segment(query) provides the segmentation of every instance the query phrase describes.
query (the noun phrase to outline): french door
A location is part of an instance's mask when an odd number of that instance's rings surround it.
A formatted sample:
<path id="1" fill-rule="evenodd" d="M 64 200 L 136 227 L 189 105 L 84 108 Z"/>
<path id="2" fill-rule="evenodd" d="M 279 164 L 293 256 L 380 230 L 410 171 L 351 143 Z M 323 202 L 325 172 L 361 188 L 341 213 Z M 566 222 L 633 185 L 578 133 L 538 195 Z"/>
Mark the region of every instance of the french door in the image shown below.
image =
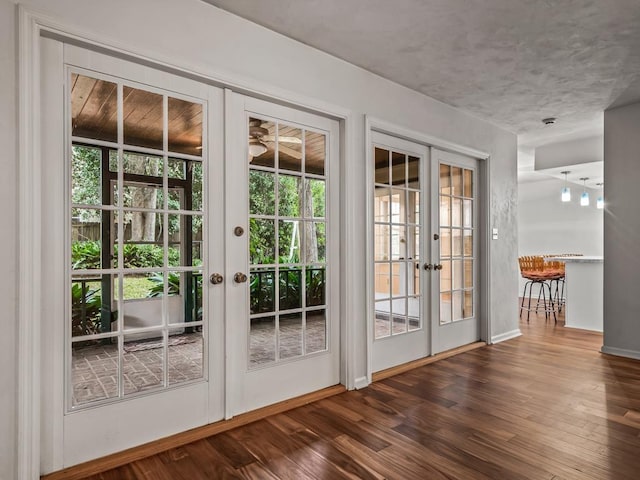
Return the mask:
<path id="1" fill-rule="evenodd" d="M 480 332 L 477 311 L 478 240 L 477 229 L 477 161 L 377 132 L 372 132 L 372 160 L 374 165 L 373 224 L 373 279 L 372 283 L 373 314 L 371 320 L 372 341 L 371 371 L 375 372 L 476 341 Z"/>
<path id="2" fill-rule="evenodd" d="M 42 175 L 43 249 L 41 255 L 46 287 L 42 293 L 42 473 L 46 473 L 241 413 L 258 407 L 339 383 L 337 244 L 338 209 L 336 178 L 338 133 L 335 121 L 262 102 L 159 70 L 48 39 L 42 39 L 41 140 L 47 159 Z"/>

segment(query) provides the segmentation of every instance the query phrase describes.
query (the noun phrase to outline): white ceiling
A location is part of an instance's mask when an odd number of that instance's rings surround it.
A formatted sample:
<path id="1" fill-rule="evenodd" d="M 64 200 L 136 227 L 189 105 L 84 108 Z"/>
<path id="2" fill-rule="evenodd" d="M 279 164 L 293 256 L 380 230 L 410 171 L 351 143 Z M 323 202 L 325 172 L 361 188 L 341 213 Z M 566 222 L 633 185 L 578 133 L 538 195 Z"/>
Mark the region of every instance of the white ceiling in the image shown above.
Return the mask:
<path id="1" fill-rule="evenodd" d="M 203 0 L 432 97 L 465 110 L 518 134 L 520 145 L 537 146 L 563 138 L 602 134 L 604 110 L 608 107 L 640 100 L 640 0 L 259 0 Z M 540 119 L 551 116 L 559 118 L 555 126 L 543 126 Z"/>

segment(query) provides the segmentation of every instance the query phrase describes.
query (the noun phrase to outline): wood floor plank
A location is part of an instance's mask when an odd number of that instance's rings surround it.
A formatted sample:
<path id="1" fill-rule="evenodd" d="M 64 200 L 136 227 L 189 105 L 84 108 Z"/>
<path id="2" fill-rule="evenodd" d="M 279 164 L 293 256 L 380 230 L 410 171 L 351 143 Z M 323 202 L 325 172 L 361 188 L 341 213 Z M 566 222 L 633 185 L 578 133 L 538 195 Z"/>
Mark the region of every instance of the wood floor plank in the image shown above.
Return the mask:
<path id="1" fill-rule="evenodd" d="M 545 321 L 543 316 L 531 315 L 531 320 L 520 324 L 523 336 L 495 345 L 478 348 L 381 380 L 364 389 L 343 393 L 327 398 L 324 394 L 315 402 L 253 422 L 228 431 L 144 458 L 105 472 L 83 478 L 91 480 L 194 480 L 214 478 L 284 480 L 352 479 L 445 480 L 635 480 L 640 477 L 640 361 L 601 354 L 602 334 L 563 327 L 562 316 L 557 323 Z"/>

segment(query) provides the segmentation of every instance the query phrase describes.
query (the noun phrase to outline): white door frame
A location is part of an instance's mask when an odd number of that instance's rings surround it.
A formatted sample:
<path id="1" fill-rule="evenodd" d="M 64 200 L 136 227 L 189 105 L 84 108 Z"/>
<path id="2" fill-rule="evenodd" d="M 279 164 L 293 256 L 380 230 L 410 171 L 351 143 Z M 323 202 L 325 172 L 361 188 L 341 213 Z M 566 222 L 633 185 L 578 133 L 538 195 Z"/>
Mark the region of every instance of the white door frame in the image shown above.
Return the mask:
<path id="1" fill-rule="evenodd" d="M 197 79 L 278 103 L 290 105 L 336 119 L 340 122 L 340 158 L 355 157 L 356 148 L 353 113 L 348 109 L 304 95 L 293 93 L 254 78 L 248 78 L 224 71 L 201 70 L 201 66 L 187 63 L 180 57 L 166 55 L 159 51 L 149 52 L 121 42 L 115 37 L 104 37 L 23 6 L 18 4 L 18 148 L 18 244 L 18 359 L 17 472 L 19 480 L 36 480 L 40 478 L 41 406 L 41 358 L 39 347 L 41 341 L 40 314 L 42 306 L 40 296 L 44 283 L 41 273 L 40 259 L 32 252 L 40 252 L 42 247 L 41 226 L 42 218 L 40 193 L 42 158 L 40 136 L 40 83 L 42 79 L 40 68 L 40 37 L 45 36 L 110 53 L 116 57 L 135 61 L 163 70 Z M 351 292 L 360 280 L 360 271 L 345 262 L 340 267 L 340 283 L 342 287 L 340 301 L 340 347 L 341 361 L 340 382 L 350 389 L 367 384 L 356 378 L 357 359 L 353 340 L 355 336 L 355 325 L 359 304 Z M 358 251 L 360 246 L 349 232 L 357 224 L 358 216 L 353 207 L 354 199 L 345 194 L 350 184 L 359 180 L 354 170 L 347 167 L 346 162 L 340 162 L 340 211 L 344 213 L 340 217 L 341 247 L 349 251 Z"/>
<path id="2" fill-rule="evenodd" d="M 480 261 L 478 265 L 479 271 L 479 309 L 481 340 L 491 344 L 491 309 L 489 300 L 491 292 L 490 273 L 490 245 L 489 241 L 490 221 L 488 206 L 490 187 L 490 180 L 487 174 L 491 158 L 488 153 L 469 147 L 445 140 L 368 115 L 365 118 L 366 174 L 366 192 L 367 198 L 366 220 L 367 232 L 370 236 L 373 231 L 373 202 L 369 201 L 374 195 L 374 180 L 372 131 L 375 131 L 429 147 L 434 147 L 442 150 L 460 154 L 480 160 L 479 165 L 479 182 L 480 194 L 478 198 L 479 205 L 478 226 L 480 238 L 479 245 Z M 372 348 L 375 335 L 372 319 L 374 317 L 372 292 L 374 279 L 373 264 L 374 254 L 371 241 L 366 243 L 367 341 L 367 382 L 372 383 Z M 434 351 L 432 343 L 430 352 Z"/>

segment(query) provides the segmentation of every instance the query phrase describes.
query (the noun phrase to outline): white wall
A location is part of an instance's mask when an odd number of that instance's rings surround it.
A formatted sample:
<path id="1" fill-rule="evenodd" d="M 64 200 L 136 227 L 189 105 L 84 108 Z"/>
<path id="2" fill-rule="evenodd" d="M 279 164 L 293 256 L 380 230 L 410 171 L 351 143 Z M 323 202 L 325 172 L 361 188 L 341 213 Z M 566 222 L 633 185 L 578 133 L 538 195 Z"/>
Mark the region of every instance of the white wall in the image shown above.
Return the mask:
<path id="1" fill-rule="evenodd" d="M 251 89 L 295 101 L 300 96 L 312 98 L 317 105 L 337 105 L 349 114 L 345 162 L 342 178 L 349 186 L 345 203 L 346 226 L 343 265 L 347 272 L 344 288 L 347 307 L 344 320 L 354 323 L 354 334 L 349 347 L 354 356 L 352 380 L 366 376 L 366 302 L 365 279 L 366 205 L 364 115 L 368 114 L 413 130 L 490 153 L 489 175 L 491 184 L 490 202 L 490 225 L 504 232 L 497 241 L 490 242 L 491 322 L 491 337 L 518 332 L 516 303 L 503 300 L 517 296 L 517 272 L 516 185 L 516 136 L 455 109 L 376 76 L 370 73 L 196 0 L 87 0 L 80 2 L 76 0 L 25 0 L 24 4 L 45 13 L 71 29 L 116 46 L 223 81 L 227 79 Z M 13 58 L 9 52 L 8 65 L 2 71 L 2 115 L 14 115 L 13 81 L 4 78 L 15 73 Z M 13 339 L 0 336 L 0 349 L 7 358 L 2 372 L 14 372 Z M 2 235 L 0 249 L 10 263 L 15 257 L 15 241 Z M 15 197 L 15 183 L 4 175 L 1 181 L 9 186 L 1 193 L 6 201 Z M 15 30 L 3 14 L 3 38 L 14 39 Z M 15 412 L 13 400 L 3 398 L 0 412 Z M 2 159 L 10 164 L 8 170 L 13 175 L 15 171 L 15 155 L 5 155 Z M 15 132 L 11 121 L 5 135 L 12 139 Z M 1 282 L 15 283 L 15 275 L 8 274 Z M 10 11 L 8 0 L 0 0 L 3 10 Z M 3 55 L 6 48 L 12 43 L 2 42 Z M 16 214 L 9 211 L 9 223 Z M 14 316 L 9 316 L 9 323 L 16 321 Z"/>
<path id="2" fill-rule="evenodd" d="M 518 247 L 519 256 L 526 255 L 572 253 L 581 253 L 585 255 L 603 255 L 603 211 L 595 208 L 596 199 L 600 193 L 596 190 L 588 189 L 591 201 L 589 207 L 580 207 L 579 196 L 582 192 L 582 188 L 571 184 L 572 202 L 561 202 L 560 195 L 564 182 L 558 179 L 541 176 L 541 180 L 524 182 L 518 185 L 518 228 L 519 232 Z"/>
<path id="3" fill-rule="evenodd" d="M 604 166 L 607 185 L 607 206 L 604 219 L 605 230 L 604 253 L 604 339 L 603 352 L 640 358 L 640 210 L 640 102 L 611 110 L 605 111 L 604 135 L 605 147 L 605 161 Z"/>
<path id="4" fill-rule="evenodd" d="M 0 144 L 3 150 L 0 159 L 0 202 L 2 206 L 0 238 L 0 263 L 2 270 L 0 277 L 0 315 L 2 328 L 0 336 L 0 479 L 13 479 L 16 475 L 15 467 L 16 437 L 16 407 L 17 403 L 16 368 L 17 319 L 16 296 L 17 223 L 16 200 L 17 195 L 16 128 L 16 101 L 15 12 L 15 5 L 5 0 L 0 0 Z"/>

